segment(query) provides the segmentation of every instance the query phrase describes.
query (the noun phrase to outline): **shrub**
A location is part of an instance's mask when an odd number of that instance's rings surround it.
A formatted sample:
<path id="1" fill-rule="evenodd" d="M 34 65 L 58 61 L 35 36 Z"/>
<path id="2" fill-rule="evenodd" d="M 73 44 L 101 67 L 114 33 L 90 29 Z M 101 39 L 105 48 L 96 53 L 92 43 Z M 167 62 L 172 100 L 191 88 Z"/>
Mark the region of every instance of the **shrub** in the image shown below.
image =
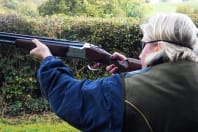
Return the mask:
<path id="1" fill-rule="evenodd" d="M 188 5 L 181 4 L 177 6 L 176 11 L 177 12 L 187 14 L 192 14 L 193 13 L 193 9 Z"/>

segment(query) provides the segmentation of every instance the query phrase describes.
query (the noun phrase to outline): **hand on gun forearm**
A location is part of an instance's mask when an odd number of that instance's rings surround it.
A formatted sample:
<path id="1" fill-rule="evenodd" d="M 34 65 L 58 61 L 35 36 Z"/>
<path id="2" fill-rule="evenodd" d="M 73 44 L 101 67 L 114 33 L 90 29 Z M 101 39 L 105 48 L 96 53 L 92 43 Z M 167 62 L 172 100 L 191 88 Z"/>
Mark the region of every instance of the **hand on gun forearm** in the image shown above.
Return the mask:
<path id="1" fill-rule="evenodd" d="M 106 71 L 107 71 L 112 74 L 116 73 L 117 71 L 118 73 L 119 68 L 118 70 L 118 66 L 117 68 L 113 63 L 112 65 L 110 65 L 106 67 Z M 127 59 L 125 56 L 117 52 L 116 52 L 112 54 L 112 59 L 116 59 L 122 61 Z"/>
<path id="2" fill-rule="evenodd" d="M 32 55 L 41 61 L 47 57 L 50 56 L 52 56 L 52 54 L 47 46 L 42 43 L 38 40 L 37 39 L 33 39 L 32 41 L 36 46 L 36 48 L 35 48 L 30 51 L 30 55 Z"/>

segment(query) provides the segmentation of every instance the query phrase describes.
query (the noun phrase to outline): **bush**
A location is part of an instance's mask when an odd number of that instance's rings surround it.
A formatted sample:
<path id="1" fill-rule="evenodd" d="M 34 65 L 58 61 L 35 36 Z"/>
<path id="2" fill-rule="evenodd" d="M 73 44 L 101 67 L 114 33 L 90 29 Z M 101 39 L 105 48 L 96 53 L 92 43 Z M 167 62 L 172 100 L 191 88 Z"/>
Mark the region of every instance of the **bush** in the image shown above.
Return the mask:
<path id="1" fill-rule="evenodd" d="M 17 49 L 12 46 L 1 45 L 0 48 L 0 72 L 3 76 L 3 80 L 2 85 L 0 90 L 1 100 L 2 104 L 4 104 L 1 108 L 0 112 L 3 114 L 7 113 L 7 109 L 13 108 L 13 109 L 9 111 L 13 111 L 15 113 L 19 113 L 22 109 L 23 104 L 27 101 L 28 95 L 31 95 L 36 98 L 41 96 L 39 88 L 35 78 L 35 73 L 36 69 L 38 66 L 38 62 L 31 60 L 32 59 L 28 56 L 24 54 L 28 54 L 18 49 Z"/>
<path id="2" fill-rule="evenodd" d="M 14 14 L 7 14 L 9 15 L 0 14 L 0 26 L 1 32 L 5 32 L 20 33 L 24 33 L 29 34 L 31 31 L 31 27 L 28 26 L 30 26 L 26 19 L 18 15 Z"/>
<path id="3" fill-rule="evenodd" d="M 193 21 L 196 25 L 198 28 L 198 15 L 196 14 L 191 14 L 190 17 L 191 17 Z"/>
<path id="4" fill-rule="evenodd" d="M 192 14 L 193 12 L 193 8 L 192 8 L 188 5 L 181 4 L 177 6 L 176 11 L 177 12 L 187 14 Z"/>

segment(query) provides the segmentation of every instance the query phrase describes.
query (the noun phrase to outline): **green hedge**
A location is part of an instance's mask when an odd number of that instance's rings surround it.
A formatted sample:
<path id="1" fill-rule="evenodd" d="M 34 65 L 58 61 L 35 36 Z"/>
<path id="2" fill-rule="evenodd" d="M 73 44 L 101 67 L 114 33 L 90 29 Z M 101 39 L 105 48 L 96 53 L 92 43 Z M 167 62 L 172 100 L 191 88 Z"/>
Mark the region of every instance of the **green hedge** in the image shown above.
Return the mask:
<path id="1" fill-rule="evenodd" d="M 25 34 L 37 36 L 42 36 L 63 39 L 71 40 L 88 42 L 96 45 L 100 45 L 104 49 L 112 53 L 116 51 L 123 53 L 127 56 L 137 58 L 140 52 L 140 48 L 139 44 L 142 35 L 139 26 L 140 20 L 129 18 L 119 18 L 105 19 L 97 18 L 75 17 L 69 17 L 62 15 L 57 15 L 49 17 L 25 18 L 21 16 L 15 15 L 0 15 L 0 31 Z M 26 113 L 39 113 L 49 111 L 49 107 L 47 101 L 43 98 L 39 88 L 39 84 L 36 80 L 36 71 L 39 66 L 39 62 L 30 56 L 28 51 L 22 49 L 18 49 L 13 46 L 3 45 L 0 44 L 0 113 L 2 115 L 16 115 Z M 68 66 L 72 67 L 75 75 L 78 79 L 87 78 L 93 79 L 108 75 L 106 72 L 102 71 L 93 72 L 89 71 L 86 66 L 88 63 L 83 60 L 67 58 L 62 58 Z M 194 21 L 198 21 L 197 17 Z"/>

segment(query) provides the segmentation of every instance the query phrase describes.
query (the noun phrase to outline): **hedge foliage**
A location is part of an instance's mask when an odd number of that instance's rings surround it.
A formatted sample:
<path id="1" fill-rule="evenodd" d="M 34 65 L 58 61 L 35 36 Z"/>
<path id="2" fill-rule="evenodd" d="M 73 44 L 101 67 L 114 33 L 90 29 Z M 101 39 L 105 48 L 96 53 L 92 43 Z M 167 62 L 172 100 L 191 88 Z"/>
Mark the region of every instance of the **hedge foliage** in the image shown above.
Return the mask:
<path id="1" fill-rule="evenodd" d="M 129 18 L 118 18 L 104 19 L 98 18 L 76 17 L 69 17 L 62 15 L 56 15 L 49 17 L 26 18 L 15 14 L 11 15 L 0 15 L 0 32 L 8 32 L 32 35 L 35 36 L 43 36 L 53 38 L 81 41 L 88 42 L 100 46 L 107 51 L 111 53 L 116 52 L 114 51 L 120 52 L 130 57 L 137 58 L 140 51 L 139 41 L 141 40 L 142 34 L 139 27 L 140 20 Z M 33 58 L 29 55 L 29 51 L 22 49 L 18 49 L 13 46 L 3 45 L 0 44 L 0 113 L 2 115 L 16 115 L 26 113 L 38 113 L 45 112 L 50 110 L 47 101 L 42 97 L 42 93 L 40 91 L 38 82 L 36 80 L 36 71 L 39 66 L 39 62 Z M 74 74 L 78 79 L 87 78 L 93 79 L 108 75 L 105 71 L 100 71 L 92 72 L 87 69 L 87 64 L 84 60 L 67 58 L 62 58 L 68 66 L 72 67 Z M 198 19 L 193 19 L 197 25 Z"/>

